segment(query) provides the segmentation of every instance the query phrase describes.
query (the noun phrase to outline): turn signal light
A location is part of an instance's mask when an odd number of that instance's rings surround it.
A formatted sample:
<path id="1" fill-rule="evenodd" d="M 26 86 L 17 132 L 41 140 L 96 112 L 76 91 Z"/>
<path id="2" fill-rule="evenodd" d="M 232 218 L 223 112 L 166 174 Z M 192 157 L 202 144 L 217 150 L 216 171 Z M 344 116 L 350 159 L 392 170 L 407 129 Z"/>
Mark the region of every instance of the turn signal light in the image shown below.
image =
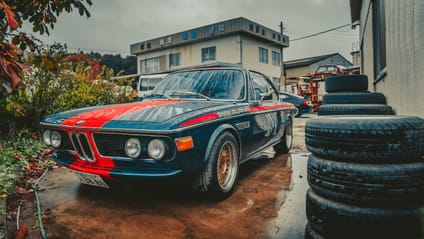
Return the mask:
<path id="1" fill-rule="evenodd" d="M 194 143 L 192 137 L 190 136 L 187 137 L 175 139 L 176 144 L 178 152 L 179 151 L 185 151 L 194 147 Z"/>

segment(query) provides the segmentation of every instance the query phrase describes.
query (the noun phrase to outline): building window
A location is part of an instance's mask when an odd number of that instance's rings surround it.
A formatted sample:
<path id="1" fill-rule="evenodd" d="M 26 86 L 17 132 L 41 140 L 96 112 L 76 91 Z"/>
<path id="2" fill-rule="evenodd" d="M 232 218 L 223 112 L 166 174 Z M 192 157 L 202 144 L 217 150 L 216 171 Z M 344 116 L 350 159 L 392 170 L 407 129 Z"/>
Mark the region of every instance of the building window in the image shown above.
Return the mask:
<path id="1" fill-rule="evenodd" d="M 209 26 L 209 33 L 211 34 L 215 33 L 215 26 L 213 25 L 211 26 Z"/>
<path id="2" fill-rule="evenodd" d="M 267 49 L 260 47 L 259 48 L 259 62 L 264 63 L 266 63 L 267 65 L 268 61 L 268 49 Z"/>
<path id="3" fill-rule="evenodd" d="M 275 39 L 276 39 L 276 34 L 274 33 L 272 33 L 272 38 Z"/>
<path id="4" fill-rule="evenodd" d="M 381 79 L 382 73 L 386 67 L 386 40 L 385 17 L 385 9 L 383 0 L 374 0 L 373 3 L 373 32 L 374 54 L 374 75 L 376 80 Z"/>
<path id="5" fill-rule="evenodd" d="M 224 24 L 222 23 L 218 25 L 218 32 L 224 32 L 225 28 Z"/>
<path id="6" fill-rule="evenodd" d="M 147 43 L 147 48 L 150 49 L 151 47 L 151 43 Z"/>
<path id="7" fill-rule="evenodd" d="M 197 37 L 197 32 L 196 31 L 192 31 L 191 34 L 191 39 L 196 39 Z"/>
<path id="8" fill-rule="evenodd" d="M 259 33 L 260 31 L 260 27 L 258 26 L 256 26 L 256 33 L 260 34 Z"/>
<path id="9" fill-rule="evenodd" d="M 216 59 L 216 47 L 214 46 L 215 47 L 202 48 L 201 52 L 202 56 L 202 62 L 209 61 L 217 60 Z"/>
<path id="10" fill-rule="evenodd" d="M 279 52 L 272 51 L 272 64 L 278 66 L 280 66 L 281 62 L 281 56 Z"/>
<path id="11" fill-rule="evenodd" d="M 277 37 L 279 42 L 280 40 L 281 42 L 281 35 L 279 35 Z"/>
<path id="12" fill-rule="evenodd" d="M 266 33 L 265 29 L 262 29 L 262 34 L 264 37 Z"/>
<path id="13" fill-rule="evenodd" d="M 156 58 L 152 58 L 140 61 L 141 68 L 141 72 L 142 74 L 146 74 L 158 72 L 160 71 L 160 58 L 158 57 Z"/>
<path id="14" fill-rule="evenodd" d="M 254 30 L 254 26 L 251 22 L 249 25 L 249 30 L 253 32 Z"/>
<path id="15" fill-rule="evenodd" d="M 169 66 L 170 68 L 176 66 L 180 66 L 180 63 L 181 53 L 177 53 L 173 54 L 169 54 Z"/>
<path id="16" fill-rule="evenodd" d="M 171 36 L 167 38 L 167 43 L 170 44 L 171 44 L 173 40 L 172 36 Z"/>
<path id="17" fill-rule="evenodd" d="M 182 40 L 188 40 L 188 34 L 189 33 L 186 32 L 182 33 Z"/>
<path id="18" fill-rule="evenodd" d="M 161 46 L 164 45 L 165 41 L 164 39 L 160 39 L 160 44 Z"/>
<path id="19" fill-rule="evenodd" d="M 141 50 L 144 50 L 144 44 L 141 44 L 140 47 Z"/>

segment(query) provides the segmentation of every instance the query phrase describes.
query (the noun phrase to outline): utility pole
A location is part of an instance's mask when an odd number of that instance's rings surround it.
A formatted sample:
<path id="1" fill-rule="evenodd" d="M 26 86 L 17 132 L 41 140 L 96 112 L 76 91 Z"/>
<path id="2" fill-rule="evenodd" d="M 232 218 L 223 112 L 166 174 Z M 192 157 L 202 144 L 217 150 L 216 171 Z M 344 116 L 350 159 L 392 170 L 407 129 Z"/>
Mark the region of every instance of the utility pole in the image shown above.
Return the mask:
<path id="1" fill-rule="evenodd" d="M 284 91 L 287 91 L 286 80 L 285 82 L 284 72 L 283 55 L 283 46 L 281 46 L 280 51 L 280 59 L 281 63 L 280 64 L 281 68 L 280 79 L 280 90 L 282 89 L 281 84 L 284 84 Z M 283 38 L 284 27 L 283 22 L 283 21 L 281 21 L 280 24 L 280 32 Z"/>

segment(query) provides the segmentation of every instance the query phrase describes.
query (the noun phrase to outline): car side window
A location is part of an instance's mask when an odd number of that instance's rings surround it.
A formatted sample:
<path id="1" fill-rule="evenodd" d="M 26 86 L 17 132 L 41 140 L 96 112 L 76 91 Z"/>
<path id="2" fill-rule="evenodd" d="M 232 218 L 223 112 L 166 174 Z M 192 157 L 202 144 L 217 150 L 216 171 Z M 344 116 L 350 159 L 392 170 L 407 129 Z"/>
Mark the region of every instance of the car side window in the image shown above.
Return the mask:
<path id="1" fill-rule="evenodd" d="M 252 85 L 253 91 L 250 97 L 250 99 L 256 101 L 260 101 L 262 96 L 263 98 L 264 101 L 271 100 L 278 100 L 278 96 L 275 91 L 271 84 L 267 81 L 263 75 L 254 72 L 250 72 L 250 73 L 252 80 Z"/>

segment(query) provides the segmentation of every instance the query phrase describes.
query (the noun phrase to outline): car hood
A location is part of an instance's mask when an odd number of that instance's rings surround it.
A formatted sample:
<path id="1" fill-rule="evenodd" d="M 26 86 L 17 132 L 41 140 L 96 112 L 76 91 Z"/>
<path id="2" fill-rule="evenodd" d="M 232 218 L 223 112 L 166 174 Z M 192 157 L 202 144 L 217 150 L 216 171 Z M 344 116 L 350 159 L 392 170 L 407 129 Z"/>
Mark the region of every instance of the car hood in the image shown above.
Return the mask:
<path id="1" fill-rule="evenodd" d="M 174 128 L 181 123 L 200 115 L 204 115 L 213 112 L 219 111 L 229 107 L 234 108 L 235 104 L 223 102 L 198 100 L 194 101 L 176 100 L 152 100 L 125 104 L 111 105 L 106 106 L 85 108 L 67 111 L 46 117 L 42 122 L 43 124 L 64 126 L 69 127 L 94 128 L 132 129 L 161 130 Z"/>

